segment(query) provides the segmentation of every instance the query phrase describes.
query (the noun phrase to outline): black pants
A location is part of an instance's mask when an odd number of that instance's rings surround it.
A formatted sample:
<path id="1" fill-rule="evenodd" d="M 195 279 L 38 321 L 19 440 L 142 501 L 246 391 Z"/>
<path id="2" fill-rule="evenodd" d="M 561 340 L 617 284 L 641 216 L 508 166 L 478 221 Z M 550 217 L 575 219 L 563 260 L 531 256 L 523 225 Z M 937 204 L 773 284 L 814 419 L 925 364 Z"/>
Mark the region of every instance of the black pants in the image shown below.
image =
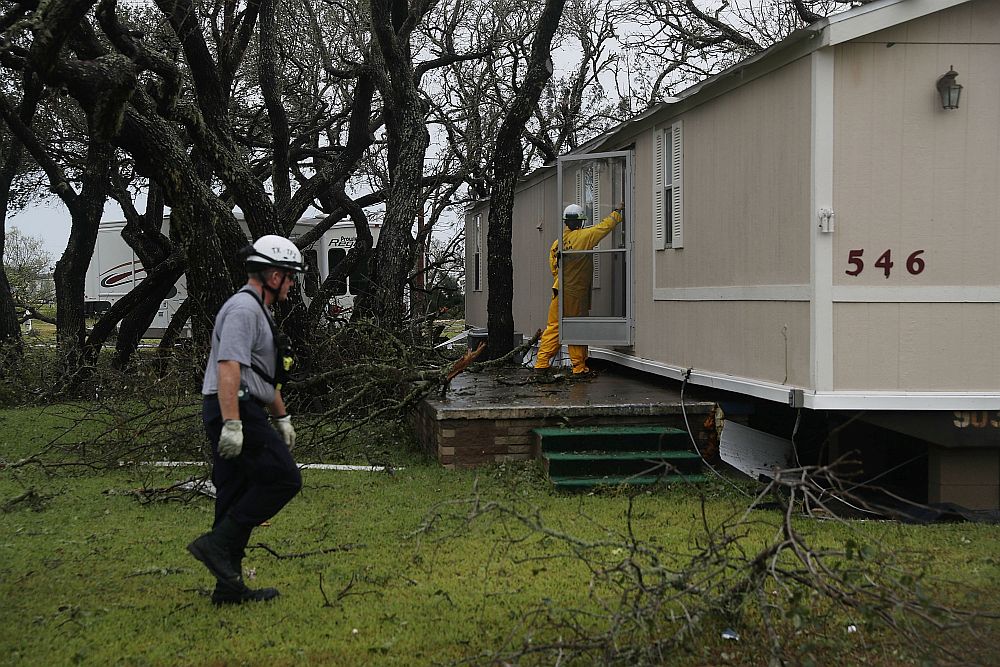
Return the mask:
<path id="1" fill-rule="evenodd" d="M 239 405 L 244 437 L 242 453 L 234 459 L 224 459 L 218 455 L 218 443 L 223 424 L 218 398 L 205 397 L 203 404 L 203 423 L 213 451 L 212 480 L 216 489 L 215 525 L 219 523 L 227 514 L 238 524 L 247 528 L 247 532 L 276 515 L 301 489 L 302 481 L 300 472 L 281 436 L 271 425 L 265 409 L 254 401 L 241 401 Z"/>

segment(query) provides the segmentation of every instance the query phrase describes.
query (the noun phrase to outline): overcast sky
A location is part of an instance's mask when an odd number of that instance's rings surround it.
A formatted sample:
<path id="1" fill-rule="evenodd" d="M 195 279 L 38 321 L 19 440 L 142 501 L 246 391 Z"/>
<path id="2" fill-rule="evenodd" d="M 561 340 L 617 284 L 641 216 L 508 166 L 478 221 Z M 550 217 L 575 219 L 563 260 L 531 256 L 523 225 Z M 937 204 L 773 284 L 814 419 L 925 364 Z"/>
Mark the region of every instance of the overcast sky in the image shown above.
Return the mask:
<path id="1" fill-rule="evenodd" d="M 52 264 L 61 257 L 68 241 L 71 225 L 71 218 L 63 203 L 54 195 L 43 204 L 36 204 L 7 219 L 4 226 L 7 231 L 12 227 L 18 227 L 25 235 L 40 238 L 44 241 L 44 248 L 52 257 Z M 105 204 L 104 221 L 124 220 L 124 215 L 116 202 L 110 200 Z"/>

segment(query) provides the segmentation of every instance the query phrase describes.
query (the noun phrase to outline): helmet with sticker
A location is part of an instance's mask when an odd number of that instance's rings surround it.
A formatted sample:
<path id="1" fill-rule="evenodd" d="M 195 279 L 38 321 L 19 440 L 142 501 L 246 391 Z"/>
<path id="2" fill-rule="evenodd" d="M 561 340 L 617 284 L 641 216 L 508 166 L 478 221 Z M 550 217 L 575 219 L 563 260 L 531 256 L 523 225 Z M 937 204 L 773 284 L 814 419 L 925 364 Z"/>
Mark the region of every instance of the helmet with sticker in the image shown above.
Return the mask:
<path id="1" fill-rule="evenodd" d="M 301 252 L 292 241 L 284 237 L 276 235 L 265 235 L 256 240 L 252 245 L 245 248 L 241 251 L 247 270 L 253 272 L 268 267 L 274 267 L 303 273 L 305 269 Z"/>

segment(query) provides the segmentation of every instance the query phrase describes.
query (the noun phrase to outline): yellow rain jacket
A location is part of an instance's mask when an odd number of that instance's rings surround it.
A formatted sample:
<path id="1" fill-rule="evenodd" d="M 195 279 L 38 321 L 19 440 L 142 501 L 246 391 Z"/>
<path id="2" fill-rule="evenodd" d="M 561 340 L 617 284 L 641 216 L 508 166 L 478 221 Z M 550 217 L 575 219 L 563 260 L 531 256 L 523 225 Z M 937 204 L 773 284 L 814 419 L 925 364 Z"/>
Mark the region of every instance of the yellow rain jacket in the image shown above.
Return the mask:
<path id="1" fill-rule="evenodd" d="M 563 254 L 564 306 L 566 301 L 575 301 L 573 310 L 582 315 L 589 309 L 593 274 L 593 254 Z M 591 250 L 622 221 L 622 214 L 616 210 L 593 227 L 580 228 L 572 230 L 565 226 L 562 240 L 562 250 Z M 553 290 L 559 290 L 559 280 L 560 242 L 557 238 L 551 246 L 549 259 L 550 267 L 554 279 Z"/>

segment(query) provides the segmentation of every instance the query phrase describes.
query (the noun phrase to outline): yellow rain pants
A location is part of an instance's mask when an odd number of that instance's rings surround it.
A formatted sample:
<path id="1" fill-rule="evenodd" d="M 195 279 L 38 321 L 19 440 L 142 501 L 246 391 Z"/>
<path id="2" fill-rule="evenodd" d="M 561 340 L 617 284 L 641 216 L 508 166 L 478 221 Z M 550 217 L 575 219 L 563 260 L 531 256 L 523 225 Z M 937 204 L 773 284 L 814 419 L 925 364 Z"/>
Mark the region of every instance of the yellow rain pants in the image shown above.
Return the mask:
<path id="1" fill-rule="evenodd" d="M 589 254 L 567 255 L 563 268 L 565 288 L 563 295 L 563 315 L 567 317 L 578 317 L 589 315 L 593 268 L 593 260 Z M 558 293 L 559 285 L 558 272 L 560 253 L 560 243 L 557 239 L 550 248 L 550 269 L 554 278 L 552 299 L 548 313 L 547 325 L 540 339 L 535 368 L 540 369 L 548 368 L 552 359 L 560 349 L 559 330 Z M 622 214 L 616 210 L 593 227 L 573 229 L 565 228 L 562 240 L 562 248 L 566 250 L 588 250 L 593 248 L 622 221 Z M 574 374 L 589 372 L 586 362 L 588 355 L 588 347 L 584 345 L 569 345 L 569 354 Z"/>

